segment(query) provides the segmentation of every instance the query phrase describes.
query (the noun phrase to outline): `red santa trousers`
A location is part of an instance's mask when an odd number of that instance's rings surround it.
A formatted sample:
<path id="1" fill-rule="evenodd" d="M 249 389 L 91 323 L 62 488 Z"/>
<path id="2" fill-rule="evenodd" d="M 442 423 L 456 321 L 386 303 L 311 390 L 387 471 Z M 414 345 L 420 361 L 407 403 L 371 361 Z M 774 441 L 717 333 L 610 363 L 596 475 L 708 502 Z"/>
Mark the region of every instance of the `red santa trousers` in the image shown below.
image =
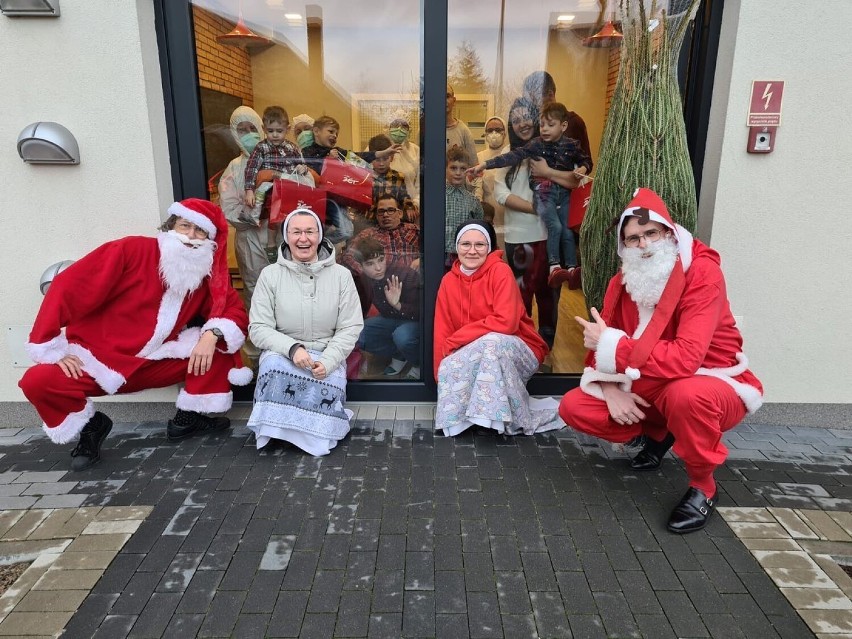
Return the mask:
<path id="1" fill-rule="evenodd" d="M 722 433 L 732 428 L 742 420 L 746 413 L 746 408 L 731 386 L 719 379 L 707 375 L 674 380 L 646 380 L 641 378 L 633 383 L 632 391 L 650 403 L 650 408 L 640 407 L 647 417 L 641 423 L 628 425 L 618 424 L 611 418 L 606 403 L 576 388 L 566 394 L 561 401 L 558 413 L 566 423 L 577 430 L 611 442 L 624 443 L 642 433 L 659 442 L 670 432 L 675 438 L 673 450 L 684 461 L 690 485 L 711 496 L 716 493 L 713 471 L 726 460 L 728 450 L 721 440 Z"/>
<path id="2" fill-rule="evenodd" d="M 209 371 L 203 375 L 195 375 L 187 372 L 188 359 L 175 359 L 153 360 L 145 363 L 127 379 L 117 392 L 121 394 L 185 383 L 177 401 L 177 408 L 199 412 L 224 412 L 230 408 L 232 396 L 228 373 L 234 364 L 233 355 L 215 351 Z M 77 379 L 67 377 L 57 364 L 37 364 L 26 371 L 19 384 L 25 395 L 32 404 L 49 430 L 62 424 L 70 415 L 82 413 L 88 404 L 88 398 L 107 395 L 91 376 L 85 373 Z"/>

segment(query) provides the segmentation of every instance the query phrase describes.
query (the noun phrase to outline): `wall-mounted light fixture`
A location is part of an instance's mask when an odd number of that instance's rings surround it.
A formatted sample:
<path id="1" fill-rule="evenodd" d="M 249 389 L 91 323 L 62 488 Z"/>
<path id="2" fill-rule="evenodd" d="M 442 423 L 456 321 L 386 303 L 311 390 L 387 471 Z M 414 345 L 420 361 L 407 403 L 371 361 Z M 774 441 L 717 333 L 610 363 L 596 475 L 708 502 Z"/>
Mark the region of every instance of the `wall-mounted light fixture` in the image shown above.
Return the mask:
<path id="1" fill-rule="evenodd" d="M 59 0 L 0 0 L 0 12 L 9 17 L 59 17 L 60 13 Z"/>
<path id="2" fill-rule="evenodd" d="M 17 145 L 19 155 L 26 163 L 35 164 L 67 164 L 76 165 L 80 163 L 80 154 L 78 144 L 72 133 L 66 127 L 54 122 L 36 122 L 25 127 L 19 135 Z"/>

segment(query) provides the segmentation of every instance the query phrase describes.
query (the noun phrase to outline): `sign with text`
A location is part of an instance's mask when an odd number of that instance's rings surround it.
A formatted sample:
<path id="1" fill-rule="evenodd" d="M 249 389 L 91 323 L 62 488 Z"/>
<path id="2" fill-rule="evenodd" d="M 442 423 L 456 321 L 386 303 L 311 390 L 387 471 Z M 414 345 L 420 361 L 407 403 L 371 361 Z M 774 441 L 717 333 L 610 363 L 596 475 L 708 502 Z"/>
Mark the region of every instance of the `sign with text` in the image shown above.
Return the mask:
<path id="1" fill-rule="evenodd" d="M 782 103 L 782 97 L 785 81 L 753 81 L 751 95 L 747 126 L 752 127 L 780 126 Z"/>

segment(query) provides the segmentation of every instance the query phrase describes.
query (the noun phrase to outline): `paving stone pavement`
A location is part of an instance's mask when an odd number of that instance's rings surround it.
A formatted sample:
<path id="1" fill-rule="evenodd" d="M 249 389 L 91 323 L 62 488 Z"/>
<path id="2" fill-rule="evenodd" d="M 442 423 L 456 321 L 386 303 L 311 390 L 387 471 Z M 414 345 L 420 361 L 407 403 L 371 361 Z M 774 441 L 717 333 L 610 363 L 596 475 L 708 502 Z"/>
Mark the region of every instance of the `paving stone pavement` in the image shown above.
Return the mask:
<path id="1" fill-rule="evenodd" d="M 567 431 L 512 438 L 476 430 L 452 439 L 433 434 L 432 406 L 358 406 L 351 434 L 326 458 L 314 459 L 285 444 L 258 453 L 242 420 L 229 432 L 169 444 L 163 423 L 116 424 L 95 467 L 79 473 L 68 472 L 70 446 L 55 446 L 36 428 L 0 430 L 0 525 L 21 510 L 42 521 L 65 509 L 148 507 L 144 520 L 131 526 L 121 521 L 88 522 L 89 532 L 127 542 L 112 545 L 109 565 L 66 598 L 57 617 L 66 625 L 62 637 L 560 637 L 815 637 L 843 637 L 852 612 L 844 607 L 852 590 L 832 568 L 804 557 L 843 557 L 852 521 L 852 431 L 743 424 L 725 437 L 732 456 L 717 475 L 725 517 L 716 515 L 704 531 L 680 537 L 665 532 L 666 517 L 685 489 L 686 477 L 680 462 L 670 455 L 659 472 L 633 473 L 627 465 L 626 455 L 599 441 Z M 756 524 L 767 517 L 803 550 L 743 539 L 725 520 Z M 776 586 L 778 571 L 797 566 L 836 577 L 836 584 Z M 807 597 L 800 588 L 815 587 L 832 608 L 815 622 L 806 620 L 792 604 Z M 29 609 L 49 614 L 49 595 L 30 598 Z"/>

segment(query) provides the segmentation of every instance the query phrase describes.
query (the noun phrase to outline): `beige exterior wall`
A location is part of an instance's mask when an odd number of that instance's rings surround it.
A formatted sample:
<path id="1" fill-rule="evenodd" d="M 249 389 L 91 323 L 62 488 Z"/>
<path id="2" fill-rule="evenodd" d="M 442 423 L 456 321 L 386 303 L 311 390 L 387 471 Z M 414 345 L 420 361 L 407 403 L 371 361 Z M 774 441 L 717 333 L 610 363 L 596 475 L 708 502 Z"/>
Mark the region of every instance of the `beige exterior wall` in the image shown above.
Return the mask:
<path id="1" fill-rule="evenodd" d="M 734 313 L 740 317 L 752 366 L 765 382 L 769 402 L 852 402 L 847 362 L 852 361 L 852 341 L 848 336 L 852 314 L 852 230 L 847 209 L 852 198 L 852 173 L 848 169 L 852 132 L 846 113 L 852 94 L 847 70 L 852 67 L 852 42 L 843 30 L 852 20 L 852 4 L 847 0 L 827 0 L 812 9 L 792 0 L 726 0 L 700 207 L 700 234 L 722 253 Z M 30 325 L 42 299 L 36 286 L 44 267 L 62 259 L 76 259 L 104 241 L 128 234 L 150 234 L 173 197 L 154 19 L 151 0 L 114 0 L 110 2 L 63 0 L 60 19 L 0 19 L 4 58 L 0 71 L 0 86 L 4 87 L 3 116 L 0 120 L 0 170 L 4 178 L 0 201 L 5 227 L 0 239 L 0 327 L 4 336 L 0 354 L 0 402 L 24 401 L 16 385 L 24 369 L 12 366 L 14 328 Z M 746 155 L 746 112 L 752 79 L 785 79 L 784 117 L 772 155 Z M 26 124 L 43 120 L 59 122 L 71 130 L 79 142 L 83 162 L 77 167 L 27 166 L 16 156 L 15 139 Z M 137 400 L 174 398 L 170 389 L 129 398 Z"/>
<path id="2" fill-rule="evenodd" d="M 852 130 L 848 113 L 852 95 L 849 71 L 852 66 L 852 43 L 846 29 L 852 18 L 852 1 L 838 0 L 807 4 L 794 0 L 726 0 L 714 91 L 700 206 L 700 235 L 722 254 L 734 314 L 740 316 L 750 363 L 765 384 L 767 402 L 852 403 L 849 368 L 852 357 L 852 224 L 848 208 L 852 197 L 850 161 Z M 783 115 L 774 151 L 766 155 L 746 154 L 746 120 L 752 80 L 784 80 Z"/>
<path id="3" fill-rule="evenodd" d="M 108 2 L 62 0 L 60 18 L 0 18 L 0 40 L 4 57 L 0 69 L 0 84 L 3 88 L 3 114 L 0 120 L 0 173 L 3 177 L 0 199 L 4 230 L 0 237 L 0 328 L 3 332 L 3 344 L 0 348 L 0 401 L 24 401 L 17 383 L 25 369 L 12 366 L 16 327 L 31 325 L 42 299 L 37 285 L 46 266 L 65 259 L 76 259 L 107 240 L 130 234 L 150 235 L 173 198 L 153 6 L 151 0 L 112 0 Z M 56 121 L 72 131 L 78 142 L 82 159 L 79 166 L 25 165 L 16 152 L 16 140 L 23 127 L 36 121 Z M 131 399 L 174 397 L 174 390 L 137 395 Z"/>

